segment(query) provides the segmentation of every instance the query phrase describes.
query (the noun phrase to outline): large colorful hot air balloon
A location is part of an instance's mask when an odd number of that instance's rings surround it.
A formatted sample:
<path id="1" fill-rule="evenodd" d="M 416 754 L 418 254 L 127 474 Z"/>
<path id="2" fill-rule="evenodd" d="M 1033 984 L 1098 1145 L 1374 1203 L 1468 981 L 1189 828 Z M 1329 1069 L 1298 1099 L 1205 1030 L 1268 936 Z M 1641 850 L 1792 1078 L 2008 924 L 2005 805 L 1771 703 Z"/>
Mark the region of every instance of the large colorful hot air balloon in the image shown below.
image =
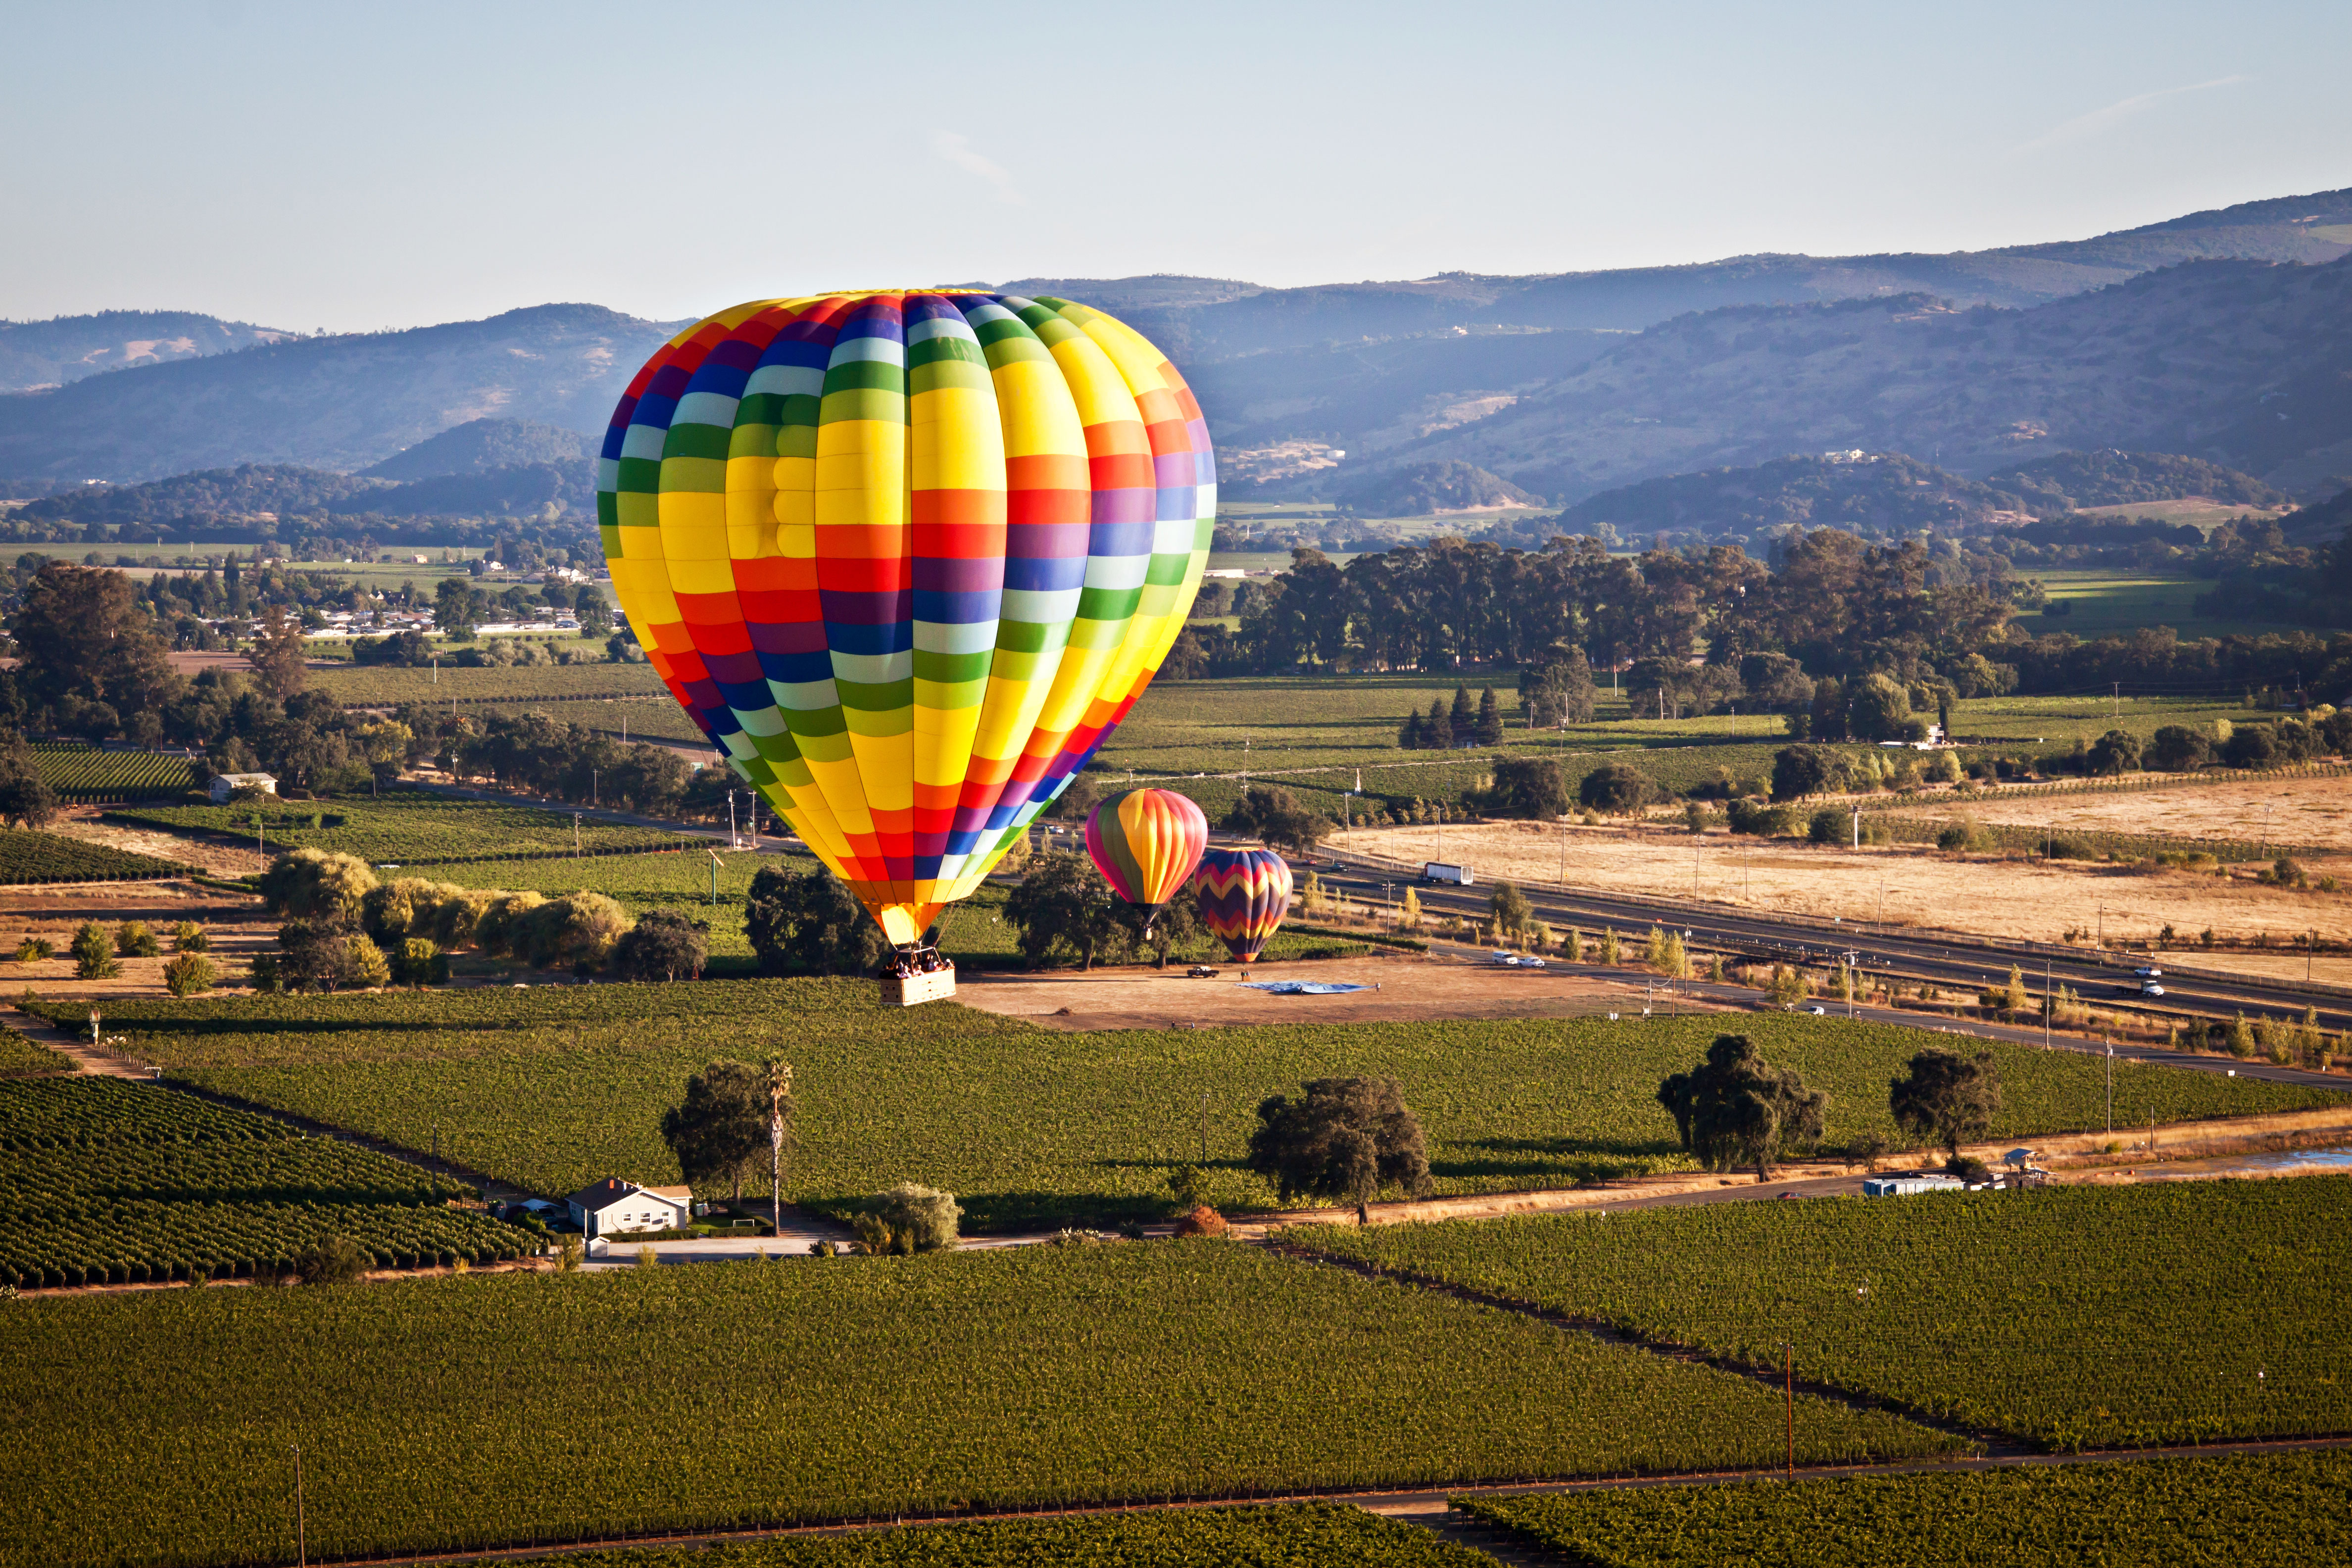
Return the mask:
<path id="1" fill-rule="evenodd" d="M 1211 932 L 1223 942 L 1235 960 L 1245 964 L 1255 961 L 1286 914 L 1292 889 L 1290 871 L 1282 857 L 1269 848 L 1207 849 L 1193 879 L 1201 918 Z"/>
<path id="2" fill-rule="evenodd" d="M 658 674 L 702 730 L 901 945 L 916 941 L 944 903 L 967 896 L 1126 716 L 1182 628 L 1205 564 L 1215 514 L 1213 458 L 1200 407 L 1165 355 L 1109 315 L 1066 300 L 940 289 L 854 292 L 747 303 L 697 322 L 648 360 L 616 406 L 599 467 L 599 521 L 620 606 Z"/>
<path id="3" fill-rule="evenodd" d="M 1085 833 L 1088 854 L 1119 897 L 1127 902 L 1156 910 L 1181 890 L 1200 862 L 1206 844 L 1207 823 L 1199 806 L 1187 797 L 1171 791 L 1145 787 L 1100 801 L 1087 817 Z"/>

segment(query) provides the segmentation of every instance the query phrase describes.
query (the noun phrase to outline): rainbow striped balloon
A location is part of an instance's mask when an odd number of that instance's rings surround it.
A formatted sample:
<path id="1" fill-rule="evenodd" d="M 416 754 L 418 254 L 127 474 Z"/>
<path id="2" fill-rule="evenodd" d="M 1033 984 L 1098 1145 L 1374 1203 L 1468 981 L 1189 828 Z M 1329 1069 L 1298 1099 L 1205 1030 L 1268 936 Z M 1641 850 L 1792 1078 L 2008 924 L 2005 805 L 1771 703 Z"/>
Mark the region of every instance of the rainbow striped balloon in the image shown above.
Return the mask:
<path id="1" fill-rule="evenodd" d="M 1227 946 L 1234 959 L 1244 963 L 1254 962 L 1286 915 L 1292 889 L 1291 871 L 1281 856 L 1269 848 L 1251 847 L 1237 849 L 1211 848 L 1204 853 L 1192 882 L 1202 923 Z"/>
<path id="2" fill-rule="evenodd" d="M 747 303 L 697 322 L 639 370 L 614 413 L 599 471 L 599 520 L 617 598 L 655 669 L 710 740 L 855 892 L 894 942 L 913 942 L 945 903 L 967 896 L 1126 716 L 1181 630 L 1205 566 L 1215 513 L 1214 464 L 1203 416 L 1182 379 L 1156 347 L 1108 315 L 1066 300 L 943 289 L 861 292 Z"/>
<path id="3" fill-rule="evenodd" d="M 1102 800 L 1090 813 L 1084 830 L 1088 854 L 1119 897 L 1129 903 L 1156 909 L 1180 892 L 1200 862 L 1206 845 L 1207 825 L 1200 807 L 1188 797 L 1170 791 L 1146 787 Z"/>

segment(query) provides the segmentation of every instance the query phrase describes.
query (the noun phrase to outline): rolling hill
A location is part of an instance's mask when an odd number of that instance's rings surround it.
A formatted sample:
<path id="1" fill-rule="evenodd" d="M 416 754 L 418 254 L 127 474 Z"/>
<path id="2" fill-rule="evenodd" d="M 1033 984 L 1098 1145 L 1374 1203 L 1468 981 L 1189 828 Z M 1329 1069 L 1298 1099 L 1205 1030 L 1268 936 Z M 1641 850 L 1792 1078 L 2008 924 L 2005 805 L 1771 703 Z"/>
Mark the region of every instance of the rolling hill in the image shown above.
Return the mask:
<path id="1" fill-rule="evenodd" d="M 297 334 L 194 312 L 117 310 L 38 321 L 0 322 L 0 394 L 63 385 L 107 371 L 228 353 L 256 345 L 291 340 Z"/>

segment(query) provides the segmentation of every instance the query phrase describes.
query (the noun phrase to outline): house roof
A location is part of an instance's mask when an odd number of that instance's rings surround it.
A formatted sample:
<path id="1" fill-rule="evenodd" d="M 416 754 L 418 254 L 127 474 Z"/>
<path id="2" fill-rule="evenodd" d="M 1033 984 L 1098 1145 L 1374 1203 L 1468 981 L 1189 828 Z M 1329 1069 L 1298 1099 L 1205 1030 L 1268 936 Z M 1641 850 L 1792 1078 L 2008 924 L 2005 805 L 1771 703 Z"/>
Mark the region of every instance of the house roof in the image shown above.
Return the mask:
<path id="1" fill-rule="evenodd" d="M 674 1204 L 682 1204 L 688 1201 L 688 1189 L 685 1187 L 664 1188 L 644 1187 L 612 1176 L 569 1195 L 568 1203 L 588 1213 L 600 1212 L 640 1193 L 645 1193 Z"/>

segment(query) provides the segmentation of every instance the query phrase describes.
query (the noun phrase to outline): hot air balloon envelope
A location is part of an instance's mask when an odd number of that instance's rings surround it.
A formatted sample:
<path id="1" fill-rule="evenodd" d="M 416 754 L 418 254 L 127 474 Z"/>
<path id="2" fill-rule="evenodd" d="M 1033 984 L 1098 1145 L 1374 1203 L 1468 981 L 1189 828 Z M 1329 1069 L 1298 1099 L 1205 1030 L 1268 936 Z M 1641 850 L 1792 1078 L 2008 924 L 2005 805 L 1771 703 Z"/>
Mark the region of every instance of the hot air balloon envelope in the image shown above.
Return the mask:
<path id="1" fill-rule="evenodd" d="M 1171 791 L 1146 787 L 1099 802 L 1089 816 L 1085 829 L 1087 852 L 1118 895 L 1128 903 L 1157 909 L 1181 891 L 1199 864 L 1206 845 L 1207 823 L 1198 805 L 1187 797 Z"/>
<path id="2" fill-rule="evenodd" d="M 1255 961 L 1286 914 L 1292 887 L 1289 868 L 1283 858 L 1271 849 L 1254 847 L 1236 849 L 1211 848 L 1204 853 L 1193 880 L 1202 922 L 1226 945 L 1236 961 L 1245 963 Z"/>
<path id="3" fill-rule="evenodd" d="M 1215 498 L 1213 459 L 1200 408 L 1166 356 L 1112 317 L 1066 300 L 940 289 L 752 301 L 697 322 L 656 353 L 631 382 L 608 427 L 599 471 L 598 518 L 618 600 L 650 663 L 706 735 L 863 902 L 895 943 L 914 942 L 944 903 L 967 896 L 1127 714 L 1182 628 L 1209 552 Z"/>

